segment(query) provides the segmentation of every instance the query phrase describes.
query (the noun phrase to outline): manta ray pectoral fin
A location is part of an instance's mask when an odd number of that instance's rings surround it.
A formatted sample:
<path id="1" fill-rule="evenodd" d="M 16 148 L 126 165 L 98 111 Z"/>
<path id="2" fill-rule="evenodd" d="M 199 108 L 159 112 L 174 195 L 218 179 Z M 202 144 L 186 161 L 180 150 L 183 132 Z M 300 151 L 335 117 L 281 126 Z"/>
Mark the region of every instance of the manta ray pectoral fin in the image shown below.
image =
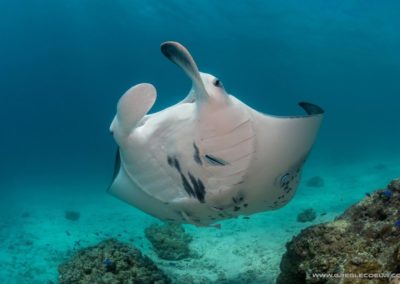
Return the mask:
<path id="1" fill-rule="evenodd" d="M 324 112 L 324 110 L 320 107 L 314 104 L 306 102 L 299 102 L 299 106 L 300 106 L 306 111 L 308 115 L 316 115 L 323 114 Z"/>
<path id="2" fill-rule="evenodd" d="M 110 189 L 116 178 L 119 173 L 121 166 L 121 161 L 119 147 L 116 152 L 115 160 L 114 165 L 114 169 L 112 178 L 112 182 L 110 186 L 108 187 L 107 191 L 110 191 Z"/>
<path id="3" fill-rule="evenodd" d="M 322 108 L 310 103 L 302 102 L 298 104 L 305 110 L 307 114 L 302 116 L 287 116 L 281 117 L 277 116 L 265 115 L 260 119 L 262 126 L 269 130 L 267 134 L 259 130 L 259 135 L 264 136 L 261 141 L 267 141 L 275 149 L 275 153 L 280 153 L 280 161 L 287 161 L 290 165 L 291 161 L 297 161 L 305 157 L 309 152 L 314 142 L 322 120 L 324 112 Z"/>
<path id="4" fill-rule="evenodd" d="M 193 58 L 189 52 L 184 46 L 177 42 L 172 41 L 168 41 L 161 44 L 161 50 L 164 55 L 170 60 L 177 65 L 182 68 L 185 73 L 191 78 L 195 92 L 197 98 L 206 100 L 208 97 L 208 95 L 202 80 L 197 66 Z"/>
<path id="5" fill-rule="evenodd" d="M 153 85 L 146 83 L 141 83 L 129 89 L 120 99 L 117 106 L 117 114 L 112 123 L 109 129 L 113 132 L 117 131 L 119 135 L 126 135 L 130 133 L 134 129 L 137 124 L 146 114 L 151 108 L 154 104 L 156 99 L 156 90 Z"/>
<path id="6" fill-rule="evenodd" d="M 112 194 L 116 196 L 125 201 L 128 194 L 126 192 L 130 187 L 130 181 L 125 171 L 121 166 L 121 162 L 119 149 L 118 148 L 116 155 L 115 163 L 114 166 L 114 170 L 111 185 L 107 188 L 107 192 Z"/>

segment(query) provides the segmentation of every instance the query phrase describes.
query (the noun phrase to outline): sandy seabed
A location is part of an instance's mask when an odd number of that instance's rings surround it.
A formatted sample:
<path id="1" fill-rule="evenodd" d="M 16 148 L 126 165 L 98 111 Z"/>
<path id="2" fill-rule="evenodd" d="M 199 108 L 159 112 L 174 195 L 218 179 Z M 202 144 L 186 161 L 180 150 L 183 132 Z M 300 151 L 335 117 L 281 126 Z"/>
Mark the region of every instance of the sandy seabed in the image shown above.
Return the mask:
<path id="1" fill-rule="evenodd" d="M 199 228 L 185 224 L 186 231 L 193 236 L 191 247 L 195 257 L 178 261 L 167 261 L 159 259 L 153 251 L 149 242 L 144 235 L 144 228 L 160 221 L 133 208 L 107 194 L 103 187 L 75 181 L 77 185 L 65 186 L 38 185 L 34 183 L 24 187 L 14 188 L 2 196 L 0 203 L 0 283 L 57 283 L 57 266 L 65 261 L 78 249 L 96 244 L 102 240 L 111 237 L 134 245 L 150 258 L 176 283 L 274 283 L 279 273 L 280 258 L 285 251 L 285 243 L 306 226 L 332 220 L 349 206 L 363 197 L 366 192 L 385 187 L 388 182 L 400 174 L 400 157 L 390 157 L 386 159 L 372 159 L 326 165 L 313 159 L 305 167 L 301 184 L 293 200 L 284 208 L 254 215 L 247 219 L 240 218 L 219 222 L 222 229 L 210 228 Z M 298 213 L 307 208 L 313 208 L 317 213 L 317 217 L 313 222 L 299 223 L 296 219 Z M 310 187 L 306 185 L 307 180 L 315 176 L 320 176 L 324 181 L 324 187 Z M 67 220 L 64 215 L 66 209 L 80 212 L 80 218 L 76 221 Z"/>

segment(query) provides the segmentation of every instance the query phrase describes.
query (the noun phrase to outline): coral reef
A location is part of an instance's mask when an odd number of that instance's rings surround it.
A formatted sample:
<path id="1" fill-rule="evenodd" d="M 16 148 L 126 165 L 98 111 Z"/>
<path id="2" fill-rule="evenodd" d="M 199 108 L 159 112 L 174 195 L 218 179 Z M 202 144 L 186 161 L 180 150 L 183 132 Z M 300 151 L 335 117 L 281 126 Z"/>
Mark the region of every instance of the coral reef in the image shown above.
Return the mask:
<path id="1" fill-rule="evenodd" d="M 67 210 L 67 211 L 64 212 L 64 214 L 65 218 L 72 221 L 76 221 L 79 220 L 80 216 L 80 213 L 79 212 Z"/>
<path id="2" fill-rule="evenodd" d="M 155 251 L 160 258 L 168 260 L 178 260 L 190 257 L 191 253 L 189 248 L 189 244 L 192 240 L 192 237 L 184 231 L 184 228 L 179 224 L 165 223 L 167 224 L 161 225 L 153 224 L 145 229 L 145 235 L 152 244 Z"/>
<path id="3" fill-rule="evenodd" d="M 81 250 L 67 262 L 59 266 L 59 284 L 82 283 L 113 283 L 155 283 L 157 284 L 170 283 L 169 278 L 160 270 L 156 266 L 148 257 L 142 255 L 139 250 L 129 245 L 121 243 L 113 239 L 108 239 L 93 247 L 86 248 Z"/>
<path id="4" fill-rule="evenodd" d="M 324 185 L 324 179 L 323 181 L 322 177 L 318 176 L 315 176 L 311 178 L 306 182 L 306 186 L 311 187 L 323 187 Z"/>
<path id="5" fill-rule="evenodd" d="M 281 272 L 277 280 L 277 284 L 292 283 L 397 283 L 400 279 L 386 277 L 377 278 L 373 273 L 400 273 L 400 216 L 399 212 L 400 204 L 400 179 L 392 181 L 387 188 L 369 194 L 362 200 L 348 209 L 332 222 L 313 226 L 306 229 L 286 244 L 287 250 L 280 263 Z M 314 273 L 338 274 L 338 278 L 330 278 L 316 277 Z M 364 275 L 358 278 L 351 277 L 359 273 Z M 344 277 L 343 273 L 352 274 Z"/>
<path id="6" fill-rule="evenodd" d="M 309 208 L 304 210 L 300 213 L 297 216 L 297 221 L 300 222 L 310 222 L 316 219 L 317 214 L 313 208 Z"/>

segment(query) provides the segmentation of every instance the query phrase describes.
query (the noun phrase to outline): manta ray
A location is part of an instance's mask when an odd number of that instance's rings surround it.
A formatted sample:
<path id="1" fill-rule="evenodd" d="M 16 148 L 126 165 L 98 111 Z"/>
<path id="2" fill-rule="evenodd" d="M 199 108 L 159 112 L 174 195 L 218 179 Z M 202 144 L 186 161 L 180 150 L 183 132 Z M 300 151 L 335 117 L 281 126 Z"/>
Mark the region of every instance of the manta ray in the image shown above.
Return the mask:
<path id="1" fill-rule="evenodd" d="M 280 208 L 291 200 L 299 183 L 302 167 L 316 137 L 324 112 L 319 106 L 305 102 L 298 103 L 306 111 L 304 116 L 288 116 L 282 117 L 265 114 L 251 108 L 234 96 L 227 93 L 220 79 L 212 75 L 200 72 L 192 56 L 184 46 L 177 42 L 170 41 L 161 44 L 161 51 L 167 58 L 181 68 L 192 81 L 192 87 L 186 98 L 176 104 L 156 113 L 148 113 L 156 101 L 156 90 L 151 84 L 141 83 L 129 89 L 120 99 L 117 105 L 117 112 L 110 126 L 110 130 L 118 146 L 113 182 L 108 190 L 111 194 L 149 214 L 167 222 L 188 223 L 200 226 L 208 226 L 220 220 Z"/>

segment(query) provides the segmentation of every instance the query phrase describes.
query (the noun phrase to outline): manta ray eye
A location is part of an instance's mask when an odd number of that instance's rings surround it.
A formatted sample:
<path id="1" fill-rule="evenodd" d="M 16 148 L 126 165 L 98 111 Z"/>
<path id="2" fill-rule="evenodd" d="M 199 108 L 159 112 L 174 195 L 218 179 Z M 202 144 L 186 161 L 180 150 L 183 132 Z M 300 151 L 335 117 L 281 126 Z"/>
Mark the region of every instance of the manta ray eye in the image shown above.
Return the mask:
<path id="1" fill-rule="evenodd" d="M 214 85 L 214 86 L 222 88 L 223 86 L 222 82 L 220 81 L 222 80 L 216 79 L 215 79 L 213 83 Z"/>

